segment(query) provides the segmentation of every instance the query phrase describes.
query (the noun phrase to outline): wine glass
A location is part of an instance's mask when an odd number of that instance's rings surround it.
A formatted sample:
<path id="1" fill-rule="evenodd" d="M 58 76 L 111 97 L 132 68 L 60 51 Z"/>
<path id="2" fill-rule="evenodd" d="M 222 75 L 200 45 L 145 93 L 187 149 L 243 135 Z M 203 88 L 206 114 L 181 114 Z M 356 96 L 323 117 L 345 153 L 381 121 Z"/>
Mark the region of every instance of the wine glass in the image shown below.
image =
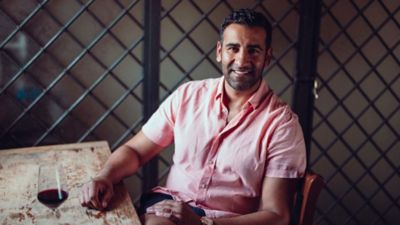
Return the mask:
<path id="1" fill-rule="evenodd" d="M 40 202 L 51 209 L 54 210 L 64 202 L 68 197 L 68 193 L 65 182 L 65 175 L 62 166 L 58 165 L 40 165 L 39 168 L 38 186 L 38 190 L 37 197 Z"/>

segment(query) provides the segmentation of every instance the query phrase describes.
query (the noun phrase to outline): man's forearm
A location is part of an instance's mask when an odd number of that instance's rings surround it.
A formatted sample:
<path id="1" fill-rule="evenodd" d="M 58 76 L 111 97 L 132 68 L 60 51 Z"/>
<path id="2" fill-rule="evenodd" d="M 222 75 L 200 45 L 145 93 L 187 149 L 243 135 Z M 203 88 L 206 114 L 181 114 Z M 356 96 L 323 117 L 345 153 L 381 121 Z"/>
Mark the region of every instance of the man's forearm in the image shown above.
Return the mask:
<path id="1" fill-rule="evenodd" d="M 238 216 L 232 217 L 213 219 L 215 225 L 271 225 L 285 225 L 289 224 L 290 217 L 287 214 L 286 216 L 277 214 L 273 212 L 265 210 L 261 211 L 259 211 L 254 213 Z"/>
<path id="2" fill-rule="evenodd" d="M 101 170 L 97 175 L 97 177 L 103 177 L 109 180 L 114 184 L 119 182 L 126 177 L 131 175 L 137 171 L 140 166 L 140 159 L 138 155 L 134 150 L 130 148 L 125 145 L 123 145 L 112 153 Z"/>

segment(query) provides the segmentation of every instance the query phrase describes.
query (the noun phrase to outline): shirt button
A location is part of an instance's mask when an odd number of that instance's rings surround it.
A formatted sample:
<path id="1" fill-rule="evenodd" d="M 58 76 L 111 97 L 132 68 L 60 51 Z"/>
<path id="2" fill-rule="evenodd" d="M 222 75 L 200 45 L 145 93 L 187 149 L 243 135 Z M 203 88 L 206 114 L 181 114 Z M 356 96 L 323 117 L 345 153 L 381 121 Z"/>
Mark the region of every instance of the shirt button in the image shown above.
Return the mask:
<path id="1" fill-rule="evenodd" d="M 201 190 L 202 189 L 205 189 L 206 187 L 206 183 L 205 185 L 204 183 L 200 185 Z"/>
<path id="2" fill-rule="evenodd" d="M 208 163 L 209 165 L 213 165 L 214 163 L 214 161 L 213 160 L 209 160 Z"/>

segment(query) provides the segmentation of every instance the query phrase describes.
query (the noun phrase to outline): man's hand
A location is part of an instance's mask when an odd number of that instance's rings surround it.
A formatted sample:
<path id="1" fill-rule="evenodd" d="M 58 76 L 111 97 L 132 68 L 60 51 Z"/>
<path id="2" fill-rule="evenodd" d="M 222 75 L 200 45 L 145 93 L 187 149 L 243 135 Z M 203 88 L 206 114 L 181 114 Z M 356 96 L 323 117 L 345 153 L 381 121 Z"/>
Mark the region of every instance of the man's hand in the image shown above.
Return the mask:
<path id="1" fill-rule="evenodd" d="M 81 205 L 86 207 L 100 210 L 104 210 L 107 206 L 113 195 L 113 185 L 111 181 L 106 178 L 102 177 L 96 177 L 89 182 L 83 185 L 83 186 L 81 190 L 80 201 Z"/>
<path id="2" fill-rule="evenodd" d="M 150 207 L 147 208 L 147 213 L 152 214 L 156 214 L 154 215 L 167 218 L 179 225 L 192 225 L 201 224 L 200 221 L 200 216 L 194 213 L 192 209 L 186 204 L 182 202 L 173 200 L 166 200 L 159 202 Z"/>

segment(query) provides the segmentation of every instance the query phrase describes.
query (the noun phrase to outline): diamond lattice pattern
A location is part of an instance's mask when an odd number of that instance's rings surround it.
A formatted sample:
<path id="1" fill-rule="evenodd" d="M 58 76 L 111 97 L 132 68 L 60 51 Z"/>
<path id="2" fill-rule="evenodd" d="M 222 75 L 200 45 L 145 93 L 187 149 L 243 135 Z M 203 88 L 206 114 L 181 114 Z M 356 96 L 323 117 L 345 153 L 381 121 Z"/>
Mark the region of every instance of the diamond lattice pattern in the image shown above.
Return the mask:
<path id="1" fill-rule="evenodd" d="M 398 187 L 400 187 L 399 164 L 399 122 L 398 117 L 400 105 L 399 91 L 400 77 L 399 48 L 400 38 L 399 14 L 400 5 L 399 1 L 325 1 L 322 8 L 320 46 L 318 66 L 318 78 L 321 83 L 319 90 L 320 97 L 316 102 L 314 113 L 314 126 L 311 156 L 311 169 L 322 172 L 327 182 L 327 187 L 321 196 L 317 224 L 398 224 L 400 217 L 399 196 Z"/>

